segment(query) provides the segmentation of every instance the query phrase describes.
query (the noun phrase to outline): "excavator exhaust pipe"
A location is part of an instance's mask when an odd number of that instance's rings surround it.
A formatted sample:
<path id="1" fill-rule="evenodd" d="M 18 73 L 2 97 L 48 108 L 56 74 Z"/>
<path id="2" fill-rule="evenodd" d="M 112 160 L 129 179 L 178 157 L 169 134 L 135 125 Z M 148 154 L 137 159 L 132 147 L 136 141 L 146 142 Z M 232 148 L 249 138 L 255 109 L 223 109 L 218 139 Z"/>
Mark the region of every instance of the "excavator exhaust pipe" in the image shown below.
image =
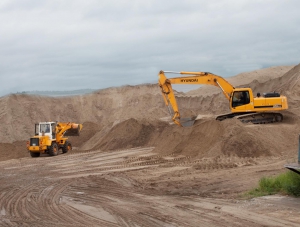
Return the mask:
<path id="1" fill-rule="evenodd" d="M 299 141 L 298 156 L 298 163 L 293 163 L 285 165 L 284 167 L 298 174 L 300 174 L 300 134 L 299 136 Z"/>
<path id="2" fill-rule="evenodd" d="M 82 130 L 82 125 L 80 124 L 72 124 L 71 128 L 67 130 L 64 134 L 64 136 L 79 136 L 80 134 L 81 128 Z"/>

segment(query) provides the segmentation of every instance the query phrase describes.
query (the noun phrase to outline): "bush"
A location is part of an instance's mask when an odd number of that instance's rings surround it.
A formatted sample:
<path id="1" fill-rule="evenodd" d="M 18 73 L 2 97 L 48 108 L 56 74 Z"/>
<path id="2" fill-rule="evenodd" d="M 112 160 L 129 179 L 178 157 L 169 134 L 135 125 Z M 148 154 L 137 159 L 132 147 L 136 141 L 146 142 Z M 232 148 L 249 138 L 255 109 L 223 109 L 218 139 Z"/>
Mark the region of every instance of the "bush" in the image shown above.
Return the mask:
<path id="1" fill-rule="evenodd" d="M 287 194 L 295 196 L 300 196 L 300 175 L 295 173 L 291 171 L 288 171 L 275 177 L 264 177 L 260 179 L 258 188 L 254 189 L 247 193 L 249 195 L 253 197 L 268 195 L 270 195 L 278 193 Z"/>
<path id="2" fill-rule="evenodd" d="M 296 196 L 300 196 L 300 175 L 290 171 L 288 173 L 288 178 L 286 179 L 290 180 L 284 185 L 285 190 L 290 194 Z"/>

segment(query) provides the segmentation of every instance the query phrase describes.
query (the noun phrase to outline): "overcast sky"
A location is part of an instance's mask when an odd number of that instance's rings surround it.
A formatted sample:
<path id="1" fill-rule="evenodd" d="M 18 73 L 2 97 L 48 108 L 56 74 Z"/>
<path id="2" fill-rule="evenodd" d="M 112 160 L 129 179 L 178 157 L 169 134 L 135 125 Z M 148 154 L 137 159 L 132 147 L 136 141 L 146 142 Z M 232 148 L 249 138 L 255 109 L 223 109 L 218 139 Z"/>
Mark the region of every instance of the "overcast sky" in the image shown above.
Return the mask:
<path id="1" fill-rule="evenodd" d="M 141 0 L 130 1 L 110 0 L 0 0 L 0 96 L 17 92 L 37 90 L 55 90 L 98 89 L 129 84 L 156 83 L 159 70 L 182 71 L 208 71 L 226 77 L 253 70 L 274 66 L 300 64 L 300 0 L 187 0 L 183 1 Z"/>

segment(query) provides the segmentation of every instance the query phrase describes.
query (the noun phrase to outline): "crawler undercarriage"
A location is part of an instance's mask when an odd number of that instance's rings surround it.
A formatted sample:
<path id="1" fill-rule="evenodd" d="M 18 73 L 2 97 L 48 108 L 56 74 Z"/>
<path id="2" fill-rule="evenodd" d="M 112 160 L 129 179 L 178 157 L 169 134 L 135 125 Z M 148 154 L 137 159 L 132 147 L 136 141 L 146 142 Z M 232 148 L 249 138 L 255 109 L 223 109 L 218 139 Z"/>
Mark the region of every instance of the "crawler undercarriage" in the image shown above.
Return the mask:
<path id="1" fill-rule="evenodd" d="M 216 120 L 222 121 L 223 120 L 230 118 L 235 118 L 239 120 L 244 123 L 263 124 L 276 122 L 280 122 L 283 120 L 283 116 L 281 113 L 273 112 L 261 112 L 259 113 L 255 112 L 251 112 L 249 113 L 231 113 L 218 116 L 217 116 Z"/>

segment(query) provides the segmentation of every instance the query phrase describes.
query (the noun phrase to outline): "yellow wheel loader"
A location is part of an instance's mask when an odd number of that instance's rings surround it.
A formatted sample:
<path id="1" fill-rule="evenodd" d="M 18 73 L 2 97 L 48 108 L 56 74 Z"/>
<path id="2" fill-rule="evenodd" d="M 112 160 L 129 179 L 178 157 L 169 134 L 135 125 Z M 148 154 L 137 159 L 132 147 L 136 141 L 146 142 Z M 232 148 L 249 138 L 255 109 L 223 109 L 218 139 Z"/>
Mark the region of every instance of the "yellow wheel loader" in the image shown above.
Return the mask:
<path id="1" fill-rule="evenodd" d="M 46 153 L 52 156 L 56 156 L 61 148 L 63 153 L 67 153 L 68 151 L 72 150 L 72 145 L 68 140 L 67 136 L 78 136 L 82 128 L 82 124 L 73 123 L 69 122 L 41 122 L 35 124 L 35 136 L 31 137 L 29 141 L 27 141 L 27 149 L 30 153 L 31 157 L 39 157 L 41 153 Z"/>
<path id="2" fill-rule="evenodd" d="M 236 118 L 245 123 L 250 122 L 256 124 L 278 122 L 283 120 L 283 115 L 277 111 L 288 109 L 287 98 L 275 92 L 265 93 L 261 96 L 259 92 L 255 98 L 251 88 L 235 88 L 223 78 L 214 74 L 207 72 L 180 72 L 160 71 L 158 76 L 159 78 L 159 83 L 165 103 L 169 109 L 173 122 L 181 126 L 193 126 L 196 116 L 189 118 L 181 118 L 175 96 L 172 88 L 172 84 L 203 84 L 216 86 L 220 88 L 225 96 L 228 100 L 231 113 L 218 116 L 216 119 L 221 121 L 228 118 Z M 166 78 L 165 73 L 175 73 L 189 76 L 171 78 Z"/>

